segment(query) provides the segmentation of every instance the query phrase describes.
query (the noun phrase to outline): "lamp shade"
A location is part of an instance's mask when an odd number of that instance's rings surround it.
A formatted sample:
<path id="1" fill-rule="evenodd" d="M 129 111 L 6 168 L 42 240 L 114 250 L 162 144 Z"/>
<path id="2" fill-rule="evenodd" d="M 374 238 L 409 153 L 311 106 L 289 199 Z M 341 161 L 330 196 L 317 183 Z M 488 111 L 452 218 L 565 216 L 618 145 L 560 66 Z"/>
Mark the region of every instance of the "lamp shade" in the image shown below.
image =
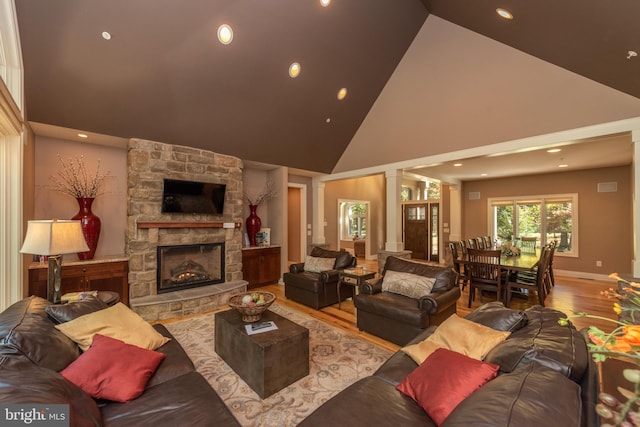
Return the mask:
<path id="1" fill-rule="evenodd" d="M 28 227 L 24 242 L 20 252 L 23 253 L 39 255 L 55 255 L 85 252 L 89 250 L 82 231 L 80 221 L 68 220 L 29 220 Z"/>

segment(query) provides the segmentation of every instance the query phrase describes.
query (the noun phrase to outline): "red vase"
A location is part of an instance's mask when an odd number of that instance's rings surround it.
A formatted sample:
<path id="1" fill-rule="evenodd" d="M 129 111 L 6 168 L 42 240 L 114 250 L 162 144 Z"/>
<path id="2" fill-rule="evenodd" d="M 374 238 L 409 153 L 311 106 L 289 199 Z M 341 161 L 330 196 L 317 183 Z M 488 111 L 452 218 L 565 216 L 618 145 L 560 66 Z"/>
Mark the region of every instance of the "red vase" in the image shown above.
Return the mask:
<path id="1" fill-rule="evenodd" d="M 88 260 L 93 259 L 96 250 L 101 229 L 101 219 L 92 213 L 91 209 L 94 198 L 76 198 L 79 205 L 79 211 L 75 216 L 70 219 L 75 220 L 80 220 L 84 236 L 87 244 L 90 250 L 86 252 L 82 252 L 77 254 L 80 260 Z"/>
<path id="2" fill-rule="evenodd" d="M 246 220 L 246 227 L 249 240 L 250 246 L 256 246 L 256 235 L 259 231 L 261 227 L 261 220 L 256 213 L 257 205 L 249 205 L 250 210 L 250 214 Z"/>

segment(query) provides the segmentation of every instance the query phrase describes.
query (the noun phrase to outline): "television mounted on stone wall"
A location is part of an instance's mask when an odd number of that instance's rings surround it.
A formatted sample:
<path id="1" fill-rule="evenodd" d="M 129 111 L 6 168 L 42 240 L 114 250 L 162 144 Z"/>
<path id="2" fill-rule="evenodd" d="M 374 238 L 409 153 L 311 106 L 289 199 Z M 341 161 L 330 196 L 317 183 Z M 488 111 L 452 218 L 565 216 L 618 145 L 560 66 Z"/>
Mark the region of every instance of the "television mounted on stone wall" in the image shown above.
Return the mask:
<path id="1" fill-rule="evenodd" d="M 165 178 L 163 185 L 162 213 L 206 214 L 223 215 L 224 203 L 227 184 L 169 179 Z"/>

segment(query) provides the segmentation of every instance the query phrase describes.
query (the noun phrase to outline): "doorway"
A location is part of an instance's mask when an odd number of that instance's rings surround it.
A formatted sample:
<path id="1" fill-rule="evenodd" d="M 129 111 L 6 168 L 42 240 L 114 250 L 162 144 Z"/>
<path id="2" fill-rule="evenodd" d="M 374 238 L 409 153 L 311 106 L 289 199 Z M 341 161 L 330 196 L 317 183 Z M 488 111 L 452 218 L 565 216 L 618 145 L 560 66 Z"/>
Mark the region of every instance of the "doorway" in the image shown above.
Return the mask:
<path id="1" fill-rule="evenodd" d="M 288 211 L 287 232 L 287 245 L 288 249 L 287 258 L 289 264 L 294 263 L 304 262 L 306 254 L 306 243 L 307 239 L 306 232 L 306 185 L 302 184 L 289 183 L 287 191 L 287 207 Z"/>
<path id="2" fill-rule="evenodd" d="M 338 199 L 338 250 L 345 249 L 349 251 L 355 256 L 359 258 L 368 258 L 370 251 L 370 239 L 369 235 L 370 213 L 370 201 L 354 200 Z"/>
<path id="3" fill-rule="evenodd" d="M 426 260 L 436 262 L 440 261 L 439 252 L 440 235 L 439 233 L 440 211 L 440 202 L 429 202 L 416 204 L 403 204 L 403 212 L 404 246 L 406 250 L 412 250 L 412 258 Z"/>

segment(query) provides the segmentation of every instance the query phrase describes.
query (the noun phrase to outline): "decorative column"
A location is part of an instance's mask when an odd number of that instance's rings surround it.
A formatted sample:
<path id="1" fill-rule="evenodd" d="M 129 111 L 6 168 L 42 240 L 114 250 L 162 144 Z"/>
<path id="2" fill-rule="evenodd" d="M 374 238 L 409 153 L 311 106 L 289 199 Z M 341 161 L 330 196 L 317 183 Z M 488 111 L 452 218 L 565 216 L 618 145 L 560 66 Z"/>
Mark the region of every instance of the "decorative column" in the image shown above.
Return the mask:
<path id="1" fill-rule="evenodd" d="M 314 208 L 312 214 L 312 222 L 313 226 L 312 235 L 312 246 L 325 246 L 326 242 L 325 233 L 325 183 L 319 181 L 314 177 L 312 181 L 313 201 Z"/>
<path id="2" fill-rule="evenodd" d="M 461 201 L 462 203 L 461 188 L 459 184 L 455 185 L 449 185 L 449 189 L 450 203 L 449 207 L 450 211 L 449 222 L 449 241 L 458 241 L 462 240 L 461 225 Z"/>
<path id="3" fill-rule="evenodd" d="M 411 258 L 411 251 L 404 250 L 404 244 L 402 240 L 402 207 L 401 194 L 402 170 L 385 171 L 386 183 L 386 235 L 385 250 L 381 250 L 377 252 L 378 266 L 378 273 L 382 274 L 387 257 L 394 256 L 404 258 Z"/>

